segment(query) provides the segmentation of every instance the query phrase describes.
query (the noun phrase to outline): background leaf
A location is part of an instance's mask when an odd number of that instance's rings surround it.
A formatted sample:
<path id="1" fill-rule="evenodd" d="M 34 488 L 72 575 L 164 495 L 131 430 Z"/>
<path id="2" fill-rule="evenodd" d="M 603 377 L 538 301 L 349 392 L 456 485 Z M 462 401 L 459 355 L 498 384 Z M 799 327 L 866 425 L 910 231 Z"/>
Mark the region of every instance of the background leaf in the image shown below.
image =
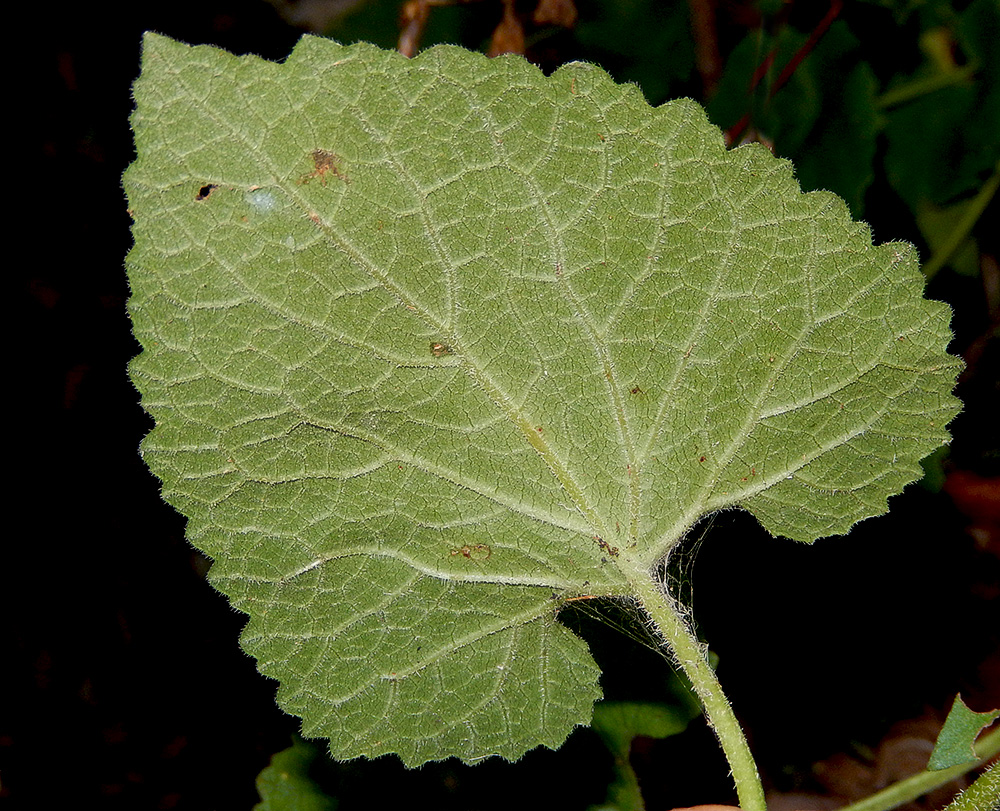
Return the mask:
<path id="1" fill-rule="evenodd" d="M 603 701 L 595 705 L 592 727 L 608 748 L 614 760 L 615 779 L 609 784 L 607 796 L 602 804 L 593 808 L 641 809 L 645 807 L 637 775 L 631 765 L 629 756 L 633 740 L 638 736 L 660 739 L 680 734 L 699 713 L 699 707 L 692 694 L 682 688 L 677 694 L 681 701 L 673 703 L 631 702 L 613 702 Z"/>
<path id="2" fill-rule="evenodd" d="M 893 109 L 887 118 L 886 133 L 887 138 L 886 171 L 898 194 L 915 212 L 928 203 L 941 206 L 960 200 L 974 192 L 994 170 L 1000 157 L 1000 145 L 997 141 L 993 124 L 1000 116 L 1000 55 L 995 46 L 1000 33 L 1000 13 L 994 0 L 976 0 L 954 18 L 948 33 L 942 28 L 929 31 L 923 38 L 926 59 L 913 77 L 899 78 L 890 91 L 903 84 L 929 80 L 951 74 L 960 75 L 962 65 L 956 65 L 950 55 L 944 63 L 928 43 L 940 39 L 974 70 L 972 77 L 918 97 Z M 934 156 L 948 156 L 950 171 L 940 172 Z"/>
<path id="3" fill-rule="evenodd" d="M 773 143 L 775 154 L 793 160 L 799 181 L 805 190 L 826 189 L 844 197 L 855 217 L 864 213 L 864 197 L 873 177 L 873 163 L 876 151 L 877 115 L 874 105 L 876 82 L 869 64 L 858 60 L 859 42 L 843 22 L 835 22 L 791 75 L 790 81 L 771 97 L 773 83 L 808 40 L 808 35 L 788 26 L 780 28 L 776 35 L 771 36 L 752 30 L 731 53 L 718 92 L 707 106 L 712 121 L 727 131 L 749 112 L 756 130 Z M 754 72 L 772 51 L 775 57 L 764 81 L 751 93 Z"/>
<path id="4" fill-rule="evenodd" d="M 256 781 L 257 788 L 262 800 L 254 807 L 254 811 L 336 811 L 337 801 L 325 793 L 309 775 L 309 770 L 318 753 L 314 747 L 296 738 L 292 746 L 274 754 L 269 766 L 262 770 Z"/>
<path id="5" fill-rule="evenodd" d="M 832 194 L 801 194 L 788 166 L 757 146 L 726 153 L 720 135 L 690 101 L 650 108 L 634 88 L 617 86 L 598 68 L 572 63 L 548 78 L 517 57 L 493 61 L 453 48 L 435 48 L 410 61 L 376 49 L 305 38 L 282 66 L 149 36 L 136 93 L 137 158 L 125 180 L 137 226 L 129 261 L 132 317 L 144 351 L 131 370 L 157 425 L 144 443 L 145 458 L 164 483 L 164 496 L 189 518 L 189 539 L 214 559 L 211 581 L 251 618 L 241 641 L 265 673 L 280 679 L 279 703 L 302 718 L 304 734 L 329 737 L 335 758 L 396 752 L 410 765 L 455 754 L 469 761 L 495 754 L 511 759 L 540 744 L 555 746 L 590 717 L 599 675 L 582 641 L 556 621 L 560 595 L 628 595 L 627 581 L 653 566 L 703 513 L 744 505 L 772 532 L 808 542 L 884 510 L 886 497 L 919 476 L 919 459 L 946 439 L 957 362 L 946 354 L 947 308 L 921 299 L 921 281 L 908 245 L 874 247 Z"/>

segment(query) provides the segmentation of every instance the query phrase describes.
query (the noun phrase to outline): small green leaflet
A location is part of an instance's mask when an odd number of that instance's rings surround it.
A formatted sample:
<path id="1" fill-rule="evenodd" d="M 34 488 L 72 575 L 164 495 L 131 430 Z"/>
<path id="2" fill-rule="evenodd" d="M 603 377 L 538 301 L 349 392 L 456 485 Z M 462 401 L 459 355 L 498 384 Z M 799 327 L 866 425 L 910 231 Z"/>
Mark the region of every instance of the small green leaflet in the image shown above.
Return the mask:
<path id="1" fill-rule="evenodd" d="M 981 731 L 1000 715 L 1000 710 L 978 713 L 970 709 L 965 705 L 960 696 L 956 696 L 952 708 L 938 737 L 928 763 L 928 769 L 935 771 L 973 762 L 979 759 L 974 748 L 975 741 Z"/>
<path id="2" fill-rule="evenodd" d="M 903 243 L 873 247 L 869 233 L 831 193 L 801 194 L 789 165 L 756 146 L 726 151 L 720 134 L 690 100 L 649 108 L 635 87 L 618 85 L 594 65 L 569 64 L 547 77 L 519 57 L 488 59 L 453 47 L 433 48 L 415 58 L 306 36 L 281 65 L 147 35 L 133 118 L 137 156 L 124 178 L 136 239 L 127 261 L 134 331 L 143 348 L 130 370 L 155 425 L 141 448 L 168 501 L 188 518 L 187 538 L 214 560 L 209 579 L 249 618 L 241 644 L 279 684 L 278 702 L 341 759 L 395 752 L 410 766 L 455 755 L 470 763 L 495 754 L 512 760 L 538 745 L 556 747 L 591 716 L 600 674 L 583 641 L 557 621 L 562 600 L 587 595 L 625 597 L 703 514 L 735 505 L 750 510 L 770 532 L 803 541 L 839 532 L 886 509 L 886 498 L 920 475 L 919 460 L 943 443 L 958 405 L 951 392 L 960 362 L 947 354 L 949 309 L 925 299 L 913 249 Z"/>
<path id="3" fill-rule="evenodd" d="M 316 748 L 296 738 L 290 747 L 274 754 L 269 765 L 258 776 L 256 782 L 261 801 L 255 805 L 253 811 L 335 811 L 338 802 L 325 793 L 309 775 L 309 771 L 318 754 Z"/>

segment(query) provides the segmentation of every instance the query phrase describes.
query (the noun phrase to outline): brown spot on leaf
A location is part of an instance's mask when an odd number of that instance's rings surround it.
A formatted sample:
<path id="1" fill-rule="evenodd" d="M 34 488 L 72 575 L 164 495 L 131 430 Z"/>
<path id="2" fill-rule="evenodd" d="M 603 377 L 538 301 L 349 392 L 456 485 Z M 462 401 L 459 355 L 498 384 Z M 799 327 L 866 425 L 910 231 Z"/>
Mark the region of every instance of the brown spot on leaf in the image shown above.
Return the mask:
<path id="1" fill-rule="evenodd" d="M 327 174 L 349 183 L 347 177 L 340 168 L 340 157 L 334 153 L 323 149 L 315 149 L 310 153 L 315 167 L 313 171 L 302 176 L 298 184 L 306 184 L 317 178 L 321 181 L 323 186 L 327 186 Z"/>
<path id="2" fill-rule="evenodd" d="M 601 549 L 609 555 L 613 557 L 618 557 L 619 553 L 619 549 L 611 545 L 600 537 L 595 537 L 599 547 Z"/>
<path id="3" fill-rule="evenodd" d="M 467 559 L 480 561 L 490 559 L 492 552 L 490 546 L 486 544 L 476 544 L 474 545 L 464 545 L 459 548 L 451 550 L 449 554 L 452 557 L 461 556 Z"/>
<path id="4" fill-rule="evenodd" d="M 435 357 L 441 357 L 452 353 L 452 348 L 443 343 L 437 342 L 432 342 L 430 345 L 431 354 Z"/>

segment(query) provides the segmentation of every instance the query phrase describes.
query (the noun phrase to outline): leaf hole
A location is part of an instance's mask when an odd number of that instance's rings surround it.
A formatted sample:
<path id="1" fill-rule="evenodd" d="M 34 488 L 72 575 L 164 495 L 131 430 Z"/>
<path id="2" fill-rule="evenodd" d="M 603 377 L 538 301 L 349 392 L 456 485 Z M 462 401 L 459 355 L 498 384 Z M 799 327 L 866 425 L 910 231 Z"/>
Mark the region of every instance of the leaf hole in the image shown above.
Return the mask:
<path id="1" fill-rule="evenodd" d="M 218 188 L 218 184 L 206 184 L 201 186 L 195 198 L 198 201 L 202 201 L 208 198 L 214 190 Z"/>

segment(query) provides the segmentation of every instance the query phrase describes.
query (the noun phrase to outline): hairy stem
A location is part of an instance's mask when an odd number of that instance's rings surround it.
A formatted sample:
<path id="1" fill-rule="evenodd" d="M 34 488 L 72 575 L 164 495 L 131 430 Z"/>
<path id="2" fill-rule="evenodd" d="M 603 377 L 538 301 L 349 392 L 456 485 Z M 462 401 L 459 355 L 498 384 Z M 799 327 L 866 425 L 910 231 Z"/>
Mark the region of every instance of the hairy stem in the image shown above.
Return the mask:
<path id="1" fill-rule="evenodd" d="M 975 811 L 976 809 L 1000 807 L 1000 764 L 995 763 L 948 806 L 945 811 Z"/>
<path id="2" fill-rule="evenodd" d="M 682 668 L 700 700 L 709 723 L 716 735 L 729 763 L 736 786 L 740 805 L 743 811 L 766 811 L 764 795 L 757 768 L 742 730 L 707 658 L 705 650 L 694 635 L 673 597 L 661 590 L 647 571 L 636 571 L 630 578 L 633 591 L 652 620 L 665 643 L 671 650 L 678 665 Z"/>

